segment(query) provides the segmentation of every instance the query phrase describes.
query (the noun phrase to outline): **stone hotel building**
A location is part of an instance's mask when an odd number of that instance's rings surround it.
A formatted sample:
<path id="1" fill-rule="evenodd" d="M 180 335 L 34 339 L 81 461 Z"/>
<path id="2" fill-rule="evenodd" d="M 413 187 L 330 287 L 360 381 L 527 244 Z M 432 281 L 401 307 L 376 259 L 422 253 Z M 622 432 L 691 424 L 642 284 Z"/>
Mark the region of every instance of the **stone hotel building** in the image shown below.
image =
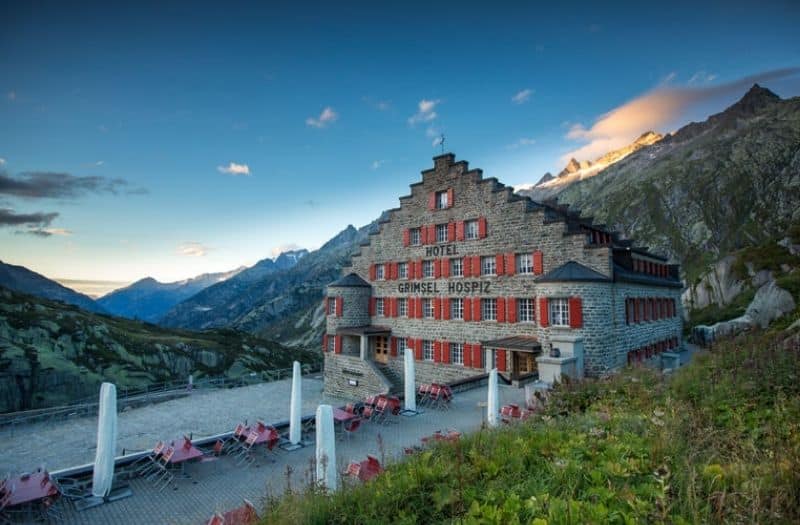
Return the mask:
<path id="1" fill-rule="evenodd" d="M 565 374 L 575 377 L 599 376 L 629 364 L 677 351 L 681 343 L 680 279 L 678 266 L 566 208 L 550 201 L 540 203 L 514 193 L 512 189 L 449 154 L 434 157 L 434 168 L 422 171 L 422 180 L 411 185 L 409 195 L 400 197 L 400 207 L 391 210 L 354 256 L 340 279 L 328 285 L 325 306 L 327 317 L 323 341 L 326 393 L 353 398 L 402 388 L 404 348 L 415 351 L 417 383 L 449 383 L 485 373 L 494 367 L 510 381 L 521 382 L 538 379 L 550 383 Z"/>

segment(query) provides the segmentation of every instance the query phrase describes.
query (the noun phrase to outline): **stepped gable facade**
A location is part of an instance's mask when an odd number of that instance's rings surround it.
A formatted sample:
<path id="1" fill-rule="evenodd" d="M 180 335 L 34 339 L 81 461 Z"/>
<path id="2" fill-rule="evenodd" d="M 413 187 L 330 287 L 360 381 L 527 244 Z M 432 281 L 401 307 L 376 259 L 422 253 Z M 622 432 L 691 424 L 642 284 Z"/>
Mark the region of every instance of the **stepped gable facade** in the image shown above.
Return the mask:
<path id="1" fill-rule="evenodd" d="M 482 374 L 494 367 L 512 382 L 538 378 L 552 383 L 563 373 L 577 377 L 602 375 L 633 362 L 642 361 L 679 348 L 682 325 L 679 267 L 570 210 L 553 202 L 540 203 L 514 194 L 513 190 L 449 154 L 434 157 L 434 168 L 422 171 L 422 181 L 410 185 L 411 193 L 400 198 L 400 207 L 391 210 L 343 271 L 343 277 L 328 286 L 325 300 L 326 330 L 323 340 L 326 394 L 355 398 L 402 388 L 404 348 L 414 350 L 417 383 L 448 383 Z"/>

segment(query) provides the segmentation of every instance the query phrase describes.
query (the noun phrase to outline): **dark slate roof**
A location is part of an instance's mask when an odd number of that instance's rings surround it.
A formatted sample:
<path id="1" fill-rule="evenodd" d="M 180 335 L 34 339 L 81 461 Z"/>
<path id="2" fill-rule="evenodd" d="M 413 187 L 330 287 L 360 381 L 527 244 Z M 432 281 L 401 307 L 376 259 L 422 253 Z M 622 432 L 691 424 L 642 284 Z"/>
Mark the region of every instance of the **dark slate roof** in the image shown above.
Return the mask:
<path id="1" fill-rule="evenodd" d="M 328 287 L 371 287 L 371 285 L 355 273 L 351 273 L 329 284 Z"/>
<path id="2" fill-rule="evenodd" d="M 648 274 L 637 272 L 633 272 L 615 264 L 614 267 L 614 281 L 629 282 L 657 286 L 664 286 L 678 288 L 682 288 L 683 286 L 679 280 L 655 276 Z"/>
<path id="3" fill-rule="evenodd" d="M 511 336 L 493 340 L 485 341 L 481 343 L 486 347 L 493 348 L 530 351 L 536 353 L 541 351 L 541 344 L 537 338 L 529 336 Z"/>
<path id="4" fill-rule="evenodd" d="M 391 335 L 391 329 L 387 327 L 367 325 L 368 326 L 352 327 L 341 327 L 336 330 L 337 335 L 352 335 L 359 336 L 364 335 L 368 336 L 383 335 Z"/>
<path id="5" fill-rule="evenodd" d="M 600 273 L 574 261 L 569 261 L 538 278 L 536 282 L 568 282 L 572 281 L 593 282 L 610 282 L 611 279 Z"/>

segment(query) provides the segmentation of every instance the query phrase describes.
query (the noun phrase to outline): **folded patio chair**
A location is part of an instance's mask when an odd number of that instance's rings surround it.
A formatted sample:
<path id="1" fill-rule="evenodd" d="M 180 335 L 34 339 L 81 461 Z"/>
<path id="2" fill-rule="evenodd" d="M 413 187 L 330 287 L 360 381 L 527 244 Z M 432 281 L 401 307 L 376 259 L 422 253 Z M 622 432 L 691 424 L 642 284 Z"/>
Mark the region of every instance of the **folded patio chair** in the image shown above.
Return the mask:
<path id="1" fill-rule="evenodd" d="M 363 407 L 362 414 L 362 419 L 367 421 L 371 421 L 376 416 L 376 412 L 374 408 L 370 405 L 366 405 Z"/>
<path id="2" fill-rule="evenodd" d="M 353 418 L 343 423 L 343 431 L 345 436 L 350 439 L 353 434 L 360 428 L 361 422 L 361 418 Z"/>
<path id="3" fill-rule="evenodd" d="M 206 523 L 206 525 L 223 525 L 225 524 L 225 520 L 224 516 L 218 513 L 215 513 Z"/>
<path id="4" fill-rule="evenodd" d="M 237 465 L 241 466 L 244 465 L 248 467 L 252 465 L 255 461 L 255 458 L 252 453 L 252 449 L 259 435 L 256 431 L 251 431 L 248 435 L 245 441 L 241 444 L 240 448 L 236 454 Z"/>
<path id="5" fill-rule="evenodd" d="M 359 477 L 361 468 L 361 464 L 357 462 L 351 462 L 348 466 L 343 475 L 356 479 L 360 478 Z"/>
<path id="6" fill-rule="evenodd" d="M 145 476 L 156 468 L 154 464 L 164 450 L 165 445 L 163 441 L 158 441 L 155 445 L 150 454 L 136 461 L 132 466 L 134 475 L 141 476 Z M 137 466 L 140 462 L 141 464 Z"/>
<path id="7" fill-rule="evenodd" d="M 152 482 L 156 489 L 163 491 L 173 481 L 174 477 L 170 467 L 170 462 L 174 454 L 174 447 L 167 447 L 160 457 L 155 463 L 157 467 L 155 471 L 150 474 L 145 478 L 149 481 Z"/>
<path id="8" fill-rule="evenodd" d="M 217 462 L 220 458 L 222 454 L 224 443 L 223 441 L 218 439 L 215 443 L 211 451 L 206 453 L 200 457 L 198 463 L 202 463 L 201 464 L 213 462 L 215 466 L 215 472 L 218 466 Z"/>
<path id="9" fill-rule="evenodd" d="M 417 395 L 417 405 L 421 407 L 426 407 L 429 401 L 429 396 L 431 385 L 423 383 L 419 385 Z"/>
<path id="10" fill-rule="evenodd" d="M 231 453 L 238 450 L 241 443 L 246 437 L 245 433 L 247 429 L 243 423 L 239 423 L 235 428 L 232 437 L 224 443 L 223 452 L 227 453 Z"/>
<path id="11" fill-rule="evenodd" d="M 355 404 L 353 403 L 347 403 L 344 410 L 349 413 L 352 414 L 356 413 L 355 412 Z"/>
<path id="12" fill-rule="evenodd" d="M 241 506 L 229 511 L 225 512 L 222 516 L 223 521 L 221 523 L 225 525 L 248 525 L 256 523 L 258 520 L 258 515 L 254 505 L 248 500 L 244 498 L 244 504 Z"/>

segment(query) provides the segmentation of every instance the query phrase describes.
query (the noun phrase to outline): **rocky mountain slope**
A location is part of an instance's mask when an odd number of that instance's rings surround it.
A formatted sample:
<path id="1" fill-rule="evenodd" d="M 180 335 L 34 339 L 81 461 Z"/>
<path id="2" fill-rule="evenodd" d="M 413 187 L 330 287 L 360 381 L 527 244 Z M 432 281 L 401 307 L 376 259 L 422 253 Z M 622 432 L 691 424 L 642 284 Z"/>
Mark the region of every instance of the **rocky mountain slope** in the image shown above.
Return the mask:
<path id="1" fill-rule="evenodd" d="M 228 272 L 212 273 L 205 274 L 189 279 L 168 283 L 162 283 L 150 277 L 139 280 L 128 286 L 114 291 L 96 300 L 99 305 L 107 312 L 118 316 L 151 322 L 155 322 L 170 310 L 173 306 L 210 286 L 228 279 L 236 275 L 246 268 L 242 267 Z"/>
<path id="2" fill-rule="evenodd" d="M 317 349 L 324 319 L 321 306 L 325 286 L 340 276 L 341 269 L 349 260 L 350 255 L 371 229 L 377 226 L 377 221 L 359 229 L 349 226 L 320 248 L 299 259 L 296 265 L 255 279 L 245 279 L 246 271 L 226 281 L 207 288 L 193 297 L 179 304 L 164 316 L 160 323 L 167 326 L 201 329 L 228 326 L 254 333 L 295 346 Z"/>
<path id="3" fill-rule="evenodd" d="M 689 124 L 668 137 L 640 149 L 589 178 L 566 185 L 555 194 L 560 202 L 572 205 L 600 223 L 604 223 L 681 262 L 688 284 L 698 281 L 710 264 L 739 249 L 781 239 L 792 224 L 800 222 L 800 98 L 783 100 L 767 89 L 754 85 L 739 102 L 702 122 Z"/>
<path id="4" fill-rule="evenodd" d="M 90 297 L 75 291 L 24 267 L 5 263 L 0 260 L 0 285 L 9 289 L 47 299 L 55 300 L 74 305 L 92 312 L 104 312 L 103 308 Z"/>
<path id="5" fill-rule="evenodd" d="M 154 325 L 93 313 L 59 302 L 38 298 L 0 287 L 0 412 L 57 405 L 95 395 L 101 381 L 112 381 L 120 388 L 141 388 L 150 384 L 175 379 L 186 379 L 190 373 L 196 377 L 225 375 L 235 377 L 259 371 L 289 367 L 294 358 L 308 364 L 319 358 L 317 353 L 288 348 L 280 344 L 231 329 L 196 332 L 162 328 Z"/>

